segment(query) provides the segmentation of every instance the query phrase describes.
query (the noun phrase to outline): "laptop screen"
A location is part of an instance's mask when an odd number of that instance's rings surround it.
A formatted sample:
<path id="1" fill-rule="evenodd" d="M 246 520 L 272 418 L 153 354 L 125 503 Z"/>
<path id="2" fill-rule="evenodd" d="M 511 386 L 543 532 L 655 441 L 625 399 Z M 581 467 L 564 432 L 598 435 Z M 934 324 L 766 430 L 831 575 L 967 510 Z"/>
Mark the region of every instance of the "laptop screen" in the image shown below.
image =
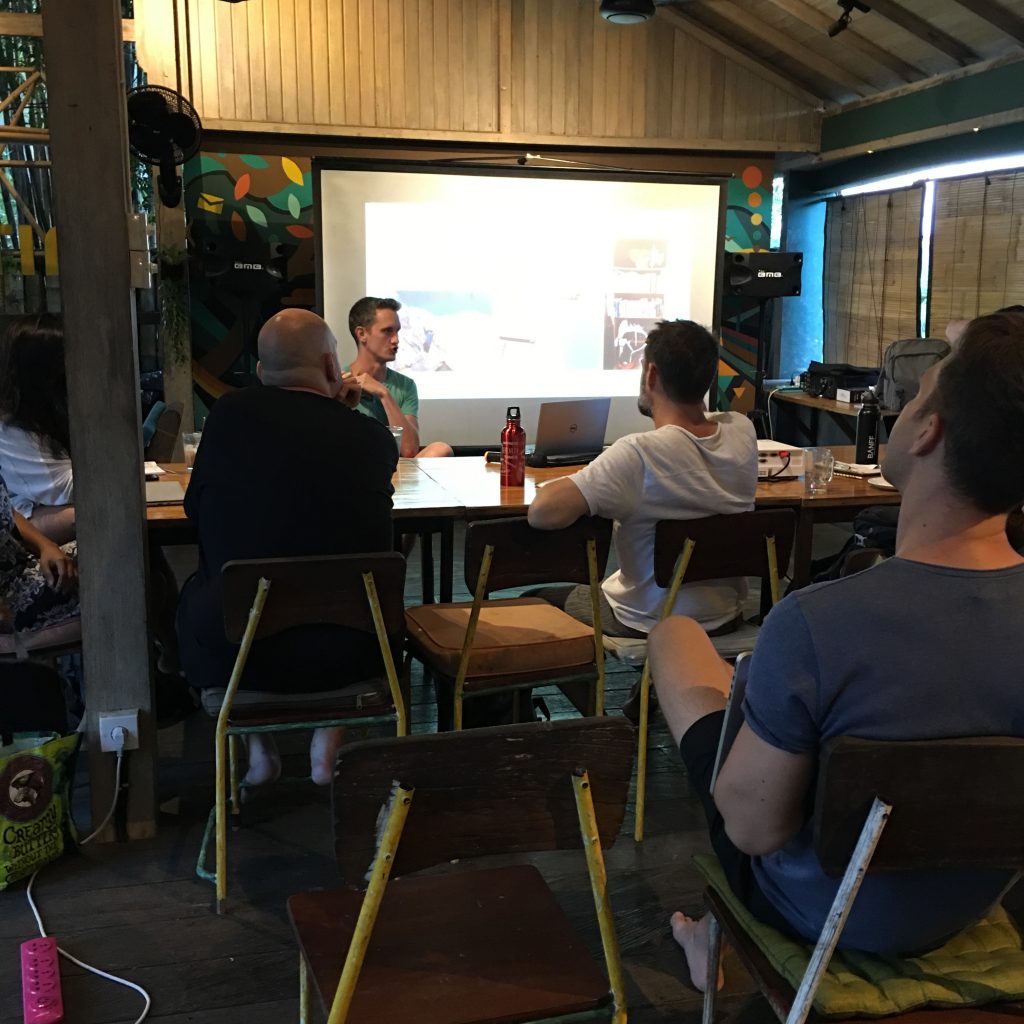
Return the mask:
<path id="1" fill-rule="evenodd" d="M 546 457 L 563 455 L 599 453 L 603 449 L 611 398 L 592 398 L 555 402 L 541 403 L 534 449 L 535 454 Z"/>

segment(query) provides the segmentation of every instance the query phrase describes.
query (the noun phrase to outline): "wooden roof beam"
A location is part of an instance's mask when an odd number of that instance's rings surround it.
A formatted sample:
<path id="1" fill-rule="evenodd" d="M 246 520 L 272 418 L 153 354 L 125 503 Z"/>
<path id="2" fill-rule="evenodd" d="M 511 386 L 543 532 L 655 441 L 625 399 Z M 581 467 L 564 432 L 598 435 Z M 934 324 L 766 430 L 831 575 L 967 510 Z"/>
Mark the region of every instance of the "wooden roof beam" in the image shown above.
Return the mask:
<path id="1" fill-rule="evenodd" d="M 0 13 L 0 35 L 36 37 L 43 37 L 42 15 L 25 13 L 6 13 Z M 125 42 L 134 41 L 134 19 L 122 19 L 122 37 Z"/>
<path id="2" fill-rule="evenodd" d="M 838 91 L 832 94 L 833 99 L 840 98 L 843 93 L 853 93 L 858 96 L 866 96 L 876 92 L 875 87 L 833 61 L 815 54 L 783 32 L 762 22 L 757 23 L 756 29 L 751 29 L 749 13 L 743 7 L 730 3 L 721 3 L 705 0 L 703 7 L 742 31 L 753 34 L 767 45 L 784 54 L 797 65 L 806 69 L 808 79 L 817 78 L 839 87 Z"/>
<path id="3" fill-rule="evenodd" d="M 898 77 L 908 83 L 928 76 L 926 71 L 913 65 L 861 35 L 851 28 L 845 31 L 841 37 L 841 44 L 894 73 Z M 804 0 L 768 0 L 771 4 L 817 31 L 827 34 L 835 19 L 812 6 Z"/>
<path id="4" fill-rule="evenodd" d="M 994 0 L 955 0 L 962 6 L 978 17 L 986 21 L 1020 43 L 1024 43 L 1024 19 Z"/>
<path id="5" fill-rule="evenodd" d="M 750 71 L 772 83 L 814 109 L 822 109 L 825 104 L 832 101 L 832 97 L 813 92 L 806 84 L 789 75 L 785 75 L 762 58 L 718 34 L 689 15 L 684 14 L 675 8 L 661 6 L 658 10 L 658 17 L 676 23 L 676 27 Z"/>
<path id="6" fill-rule="evenodd" d="M 867 0 L 868 4 L 873 12 L 885 18 L 939 51 L 944 53 L 962 66 L 975 62 L 981 59 L 973 50 L 958 40 L 935 27 L 927 21 L 903 7 L 894 0 Z"/>

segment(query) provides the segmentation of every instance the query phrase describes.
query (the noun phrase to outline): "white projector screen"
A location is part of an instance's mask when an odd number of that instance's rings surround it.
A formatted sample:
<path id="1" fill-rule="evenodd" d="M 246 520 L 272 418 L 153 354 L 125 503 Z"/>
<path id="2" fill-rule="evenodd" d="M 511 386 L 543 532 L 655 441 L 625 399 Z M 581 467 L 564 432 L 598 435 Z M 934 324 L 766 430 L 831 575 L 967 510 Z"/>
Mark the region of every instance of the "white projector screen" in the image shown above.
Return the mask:
<path id="1" fill-rule="evenodd" d="M 317 281 L 319 305 L 338 339 L 341 363 L 350 363 L 357 351 L 346 326 L 349 307 L 363 295 L 397 298 L 402 303 L 399 353 L 391 367 L 415 379 L 419 392 L 421 439 L 460 445 L 496 445 L 508 404 L 520 405 L 528 441 L 533 439 L 541 401 L 594 396 L 613 397 L 606 441 L 651 426 L 635 409 L 644 339 L 659 319 L 687 318 L 715 329 L 724 209 L 723 180 L 656 174 L 566 173 L 539 169 L 391 164 L 314 160 L 318 250 Z"/>

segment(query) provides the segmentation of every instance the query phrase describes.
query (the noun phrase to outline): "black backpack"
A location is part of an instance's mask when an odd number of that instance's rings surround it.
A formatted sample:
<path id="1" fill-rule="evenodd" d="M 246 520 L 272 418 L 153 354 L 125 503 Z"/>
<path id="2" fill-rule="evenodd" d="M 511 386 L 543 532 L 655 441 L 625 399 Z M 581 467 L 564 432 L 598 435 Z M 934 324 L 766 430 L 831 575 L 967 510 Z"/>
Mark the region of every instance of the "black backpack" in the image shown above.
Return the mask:
<path id="1" fill-rule="evenodd" d="M 920 379 L 926 370 L 949 354 L 950 346 L 945 340 L 929 338 L 915 338 L 892 342 L 884 354 L 876 392 L 883 409 L 900 411 L 915 397 L 919 389 Z"/>
<path id="2" fill-rule="evenodd" d="M 892 557 L 895 551 L 899 506 L 871 506 L 858 512 L 853 521 L 853 535 L 837 554 L 815 561 L 811 567 L 811 583 L 838 579 L 849 573 L 851 567 L 848 563 L 866 549 L 876 551 L 880 557 Z"/>

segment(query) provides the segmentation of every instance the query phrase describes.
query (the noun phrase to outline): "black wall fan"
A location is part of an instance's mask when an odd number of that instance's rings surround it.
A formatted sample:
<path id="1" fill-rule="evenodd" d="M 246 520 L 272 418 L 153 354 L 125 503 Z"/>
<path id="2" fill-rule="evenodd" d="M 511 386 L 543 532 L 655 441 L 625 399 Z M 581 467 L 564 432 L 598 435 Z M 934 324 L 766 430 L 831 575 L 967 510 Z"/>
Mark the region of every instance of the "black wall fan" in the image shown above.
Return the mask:
<path id="1" fill-rule="evenodd" d="M 176 207 L 181 199 L 181 179 L 176 169 L 200 149 L 202 127 L 198 115 L 192 106 L 181 94 L 162 86 L 146 85 L 129 91 L 127 98 L 128 128 L 130 149 L 137 157 L 150 164 L 158 166 L 158 189 L 161 202 L 168 207 Z"/>

